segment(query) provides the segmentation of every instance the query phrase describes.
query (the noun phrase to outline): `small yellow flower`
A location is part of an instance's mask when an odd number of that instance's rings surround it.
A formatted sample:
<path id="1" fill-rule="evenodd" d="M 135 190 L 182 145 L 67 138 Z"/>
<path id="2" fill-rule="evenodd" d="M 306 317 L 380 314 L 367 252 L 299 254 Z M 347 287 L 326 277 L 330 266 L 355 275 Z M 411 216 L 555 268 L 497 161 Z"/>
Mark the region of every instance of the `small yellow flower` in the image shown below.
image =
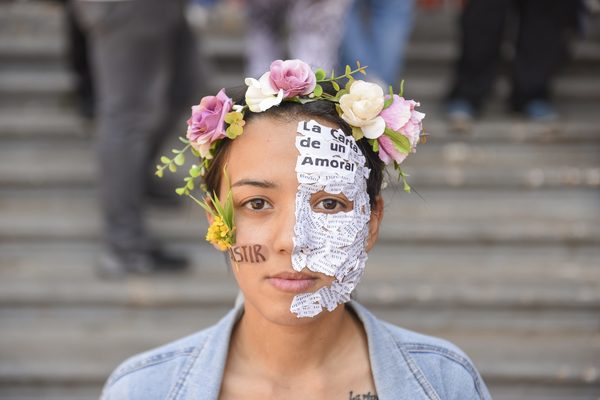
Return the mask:
<path id="1" fill-rule="evenodd" d="M 224 251 L 228 249 L 232 246 L 232 240 L 231 231 L 224 222 L 222 218 L 218 216 L 215 216 L 212 223 L 209 227 L 207 232 L 206 239 L 208 242 L 216 246 L 219 250 Z"/>

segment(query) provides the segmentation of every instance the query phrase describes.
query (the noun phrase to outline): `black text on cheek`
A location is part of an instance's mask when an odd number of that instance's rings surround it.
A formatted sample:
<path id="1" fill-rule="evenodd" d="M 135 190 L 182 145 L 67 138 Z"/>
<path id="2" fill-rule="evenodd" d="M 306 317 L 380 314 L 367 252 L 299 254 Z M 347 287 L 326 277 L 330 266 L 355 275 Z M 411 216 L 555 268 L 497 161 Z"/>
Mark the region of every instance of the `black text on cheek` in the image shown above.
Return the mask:
<path id="1" fill-rule="evenodd" d="M 235 262 L 256 263 L 260 263 L 266 261 L 263 246 L 258 244 L 252 244 L 250 245 L 245 245 L 235 246 L 231 248 L 231 256 Z"/>

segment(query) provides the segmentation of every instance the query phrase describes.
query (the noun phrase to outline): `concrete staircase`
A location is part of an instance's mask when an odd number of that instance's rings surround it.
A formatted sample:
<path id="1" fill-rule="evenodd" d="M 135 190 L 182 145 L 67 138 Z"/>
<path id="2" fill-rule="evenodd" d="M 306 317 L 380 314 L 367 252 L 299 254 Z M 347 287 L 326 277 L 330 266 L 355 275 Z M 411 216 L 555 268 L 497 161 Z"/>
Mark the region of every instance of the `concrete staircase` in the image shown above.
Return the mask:
<path id="1" fill-rule="evenodd" d="M 496 400 L 600 400 L 600 116 L 600 36 L 597 31 L 574 49 L 574 61 L 557 82 L 556 93 L 564 119 L 552 128 L 505 116 L 500 99 L 506 92 L 506 80 L 500 80 L 488 113 L 468 137 L 448 132 L 438 108 L 456 52 L 453 10 L 420 12 L 407 56 L 406 93 L 422 102 L 431 139 L 405 166 L 419 195 L 405 195 L 396 186 L 386 190 L 387 206 L 381 242 L 373 253 L 357 297 L 382 318 L 406 327 L 448 338 L 466 350 L 482 372 Z M 31 1 L 0 2 L 0 399 L 97 399 L 106 376 L 123 358 L 215 323 L 232 304 L 237 289 L 222 257 L 202 241 L 206 227 L 199 209 L 188 203 L 179 210 L 150 209 L 152 229 L 173 246 L 194 256 L 194 267 L 190 274 L 129 279 L 118 282 L 101 281 L 94 276 L 94 260 L 98 252 L 99 219 L 94 189 L 93 127 L 78 118 L 72 102 L 73 79 L 65 66 L 62 10 L 57 4 Z M 211 71 L 211 90 L 237 83 L 242 75 L 242 27 L 215 11 L 203 29 L 203 49 Z"/>

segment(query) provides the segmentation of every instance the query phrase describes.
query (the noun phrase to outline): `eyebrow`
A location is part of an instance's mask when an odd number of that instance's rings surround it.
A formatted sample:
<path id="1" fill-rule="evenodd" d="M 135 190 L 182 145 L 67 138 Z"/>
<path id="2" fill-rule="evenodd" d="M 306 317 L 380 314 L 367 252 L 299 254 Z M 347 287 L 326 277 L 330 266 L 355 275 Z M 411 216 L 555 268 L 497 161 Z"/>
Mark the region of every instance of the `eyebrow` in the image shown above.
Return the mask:
<path id="1" fill-rule="evenodd" d="M 232 187 L 245 186 L 245 185 L 263 188 L 268 189 L 273 189 L 277 187 L 277 186 L 274 182 L 265 180 L 264 180 L 263 180 L 241 179 L 232 185 Z"/>

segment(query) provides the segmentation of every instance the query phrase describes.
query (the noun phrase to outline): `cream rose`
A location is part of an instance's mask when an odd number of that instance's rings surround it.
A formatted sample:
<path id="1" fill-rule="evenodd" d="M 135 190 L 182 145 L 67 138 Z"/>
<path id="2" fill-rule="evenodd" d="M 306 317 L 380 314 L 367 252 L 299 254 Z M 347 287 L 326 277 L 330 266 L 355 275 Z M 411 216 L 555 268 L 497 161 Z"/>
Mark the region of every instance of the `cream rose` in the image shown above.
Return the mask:
<path id="1" fill-rule="evenodd" d="M 367 138 L 371 139 L 375 139 L 382 135 L 385 129 L 385 120 L 379 115 L 383 109 L 384 103 L 384 94 L 382 89 L 379 85 L 361 80 L 356 80 L 350 87 L 349 92 L 340 98 L 340 106 L 342 110 L 342 118 L 351 125 L 356 127 L 360 127 Z"/>
<path id="2" fill-rule="evenodd" d="M 270 72 L 266 72 L 258 80 L 251 78 L 246 78 L 245 83 L 248 87 L 245 95 L 245 99 L 250 111 L 255 112 L 262 112 L 276 105 L 280 104 L 283 99 L 284 93 L 283 89 L 276 90 L 272 85 L 270 81 Z"/>

